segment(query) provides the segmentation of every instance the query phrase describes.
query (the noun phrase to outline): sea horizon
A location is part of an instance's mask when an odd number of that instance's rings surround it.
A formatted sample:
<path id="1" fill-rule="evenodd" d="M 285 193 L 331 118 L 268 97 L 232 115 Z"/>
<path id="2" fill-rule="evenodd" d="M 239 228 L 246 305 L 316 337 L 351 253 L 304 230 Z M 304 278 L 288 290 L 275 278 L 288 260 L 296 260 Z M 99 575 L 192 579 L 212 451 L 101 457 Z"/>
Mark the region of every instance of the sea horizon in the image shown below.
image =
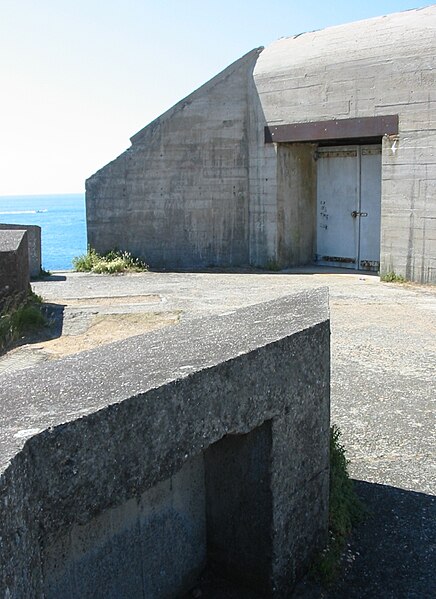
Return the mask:
<path id="1" fill-rule="evenodd" d="M 65 192 L 53 193 L 55 192 L 47 193 L 32 193 L 28 194 L 24 193 L 19 193 L 7 194 L 1 193 L 0 198 L 28 197 L 40 197 L 63 196 L 70 196 L 85 195 L 85 191 L 81 192 Z"/>
<path id="2" fill-rule="evenodd" d="M 42 267 L 46 270 L 54 271 L 61 270 L 72 270 L 72 258 L 84 253 L 87 247 L 86 240 L 85 193 L 36 194 L 16 194 L 0 195 L 0 224 L 37 225 L 41 227 L 42 243 Z"/>

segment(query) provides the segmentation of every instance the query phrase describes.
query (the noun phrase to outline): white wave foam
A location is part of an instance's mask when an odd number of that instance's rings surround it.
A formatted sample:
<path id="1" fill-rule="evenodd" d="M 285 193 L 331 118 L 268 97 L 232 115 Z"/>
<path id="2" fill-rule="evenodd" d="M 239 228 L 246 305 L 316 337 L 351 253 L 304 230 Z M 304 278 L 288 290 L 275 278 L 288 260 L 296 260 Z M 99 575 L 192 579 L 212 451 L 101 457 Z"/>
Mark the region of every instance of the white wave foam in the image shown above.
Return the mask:
<path id="1" fill-rule="evenodd" d="M 26 214 L 33 214 L 47 212 L 47 209 L 42 209 L 44 210 L 30 210 L 12 211 L 8 211 L 0 212 L 0 215 L 7 215 Z"/>
<path id="2" fill-rule="evenodd" d="M 37 211 L 35 210 L 24 210 L 22 211 L 12 211 L 0 212 L 0 215 L 5 215 L 24 214 L 36 214 Z"/>

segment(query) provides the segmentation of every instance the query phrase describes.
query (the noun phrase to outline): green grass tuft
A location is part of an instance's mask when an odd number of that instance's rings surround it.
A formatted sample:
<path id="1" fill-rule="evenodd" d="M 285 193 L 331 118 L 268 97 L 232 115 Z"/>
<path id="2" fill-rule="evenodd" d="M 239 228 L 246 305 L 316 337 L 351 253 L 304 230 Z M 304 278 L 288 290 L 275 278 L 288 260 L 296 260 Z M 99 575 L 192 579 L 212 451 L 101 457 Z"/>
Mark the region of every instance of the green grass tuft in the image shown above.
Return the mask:
<path id="1" fill-rule="evenodd" d="M 353 484 L 348 472 L 348 461 L 345 454 L 345 450 L 340 441 L 341 433 L 337 425 L 332 425 L 330 433 L 330 485 L 329 508 L 329 537 L 327 547 L 315 561 L 312 567 L 312 575 L 326 585 L 331 584 L 336 578 L 340 568 L 341 558 L 345 548 L 347 538 L 353 527 L 363 519 L 365 512 L 364 506 L 356 495 Z"/>
<path id="2" fill-rule="evenodd" d="M 277 272 L 281 270 L 281 268 L 277 260 L 273 259 L 269 259 L 271 260 L 268 260 L 265 266 L 265 269 L 270 271 Z"/>
<path id="3" fill-rule="evenodd" d="M 21 337 L 27 334 L 32 333 L 46 326 L 47 322 L 41 310 L 42 298 L 30 291 L 27 297 L 20 305 L 5 309 L 0 315 L 0 350 L 4 350 L 7 346 Z"/>
<path id="4" fill-rule="evenodd" d="M 330 504 L 329 523 L 331 531 L 340 536 L 344 537 L 350 533 L 354 524 L 359 521 L 362 515 L 362 505 L 355 492 L 352 480 L 350 479 L 348 471 L 348 460 L 346 459 L 345 450 L 340 441 L 341 433 L 337 425 L 331 426 L 330 443 Z"/>
<path id="5" fill-rule="evenodd" d="M 45 319 L 37 305 L 29 304 L 19 308 L 10 315 L 10 322 L 13 329 L 17 331 L 19 335 L 29 332 L 35 331 L 45 325 Z"/>
<path id="6" fill-rule="evenodd" d="M 94 249 L 89 247 L 87 253 L 73 259 L 73 266 L 75 271 L 82 272 L 91 272 L 101 274 L 112 274 L 126 272 L 140 272 L 148 270 L 148 266 L 141 260 L 132 256 L 129 252 L 123 251 L 113 250 L 103 255 L 98 254 Z"/>
<path id="7" fill-rule="evenodd" d="M 380 279 L 381 281 L 386 282 L 400 283 L 404 283 L 406 282 L 406 278 L 404 276 L 397 274 L 396 273 L 392 271 L 381 276 Z"/>

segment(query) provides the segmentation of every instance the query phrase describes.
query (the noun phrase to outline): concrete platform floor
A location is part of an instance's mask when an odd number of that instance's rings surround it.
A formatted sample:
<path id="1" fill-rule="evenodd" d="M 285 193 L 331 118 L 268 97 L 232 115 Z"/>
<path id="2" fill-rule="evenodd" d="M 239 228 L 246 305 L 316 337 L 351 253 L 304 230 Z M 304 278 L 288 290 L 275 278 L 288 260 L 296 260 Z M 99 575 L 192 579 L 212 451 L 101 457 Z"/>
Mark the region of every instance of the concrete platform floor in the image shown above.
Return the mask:
<path id="1" fill-rule="evenodd" d="M 170 273 L 148 273 L 114 276 L 91 275 L 79 273 L 57 273 L 49 279 L 33 283 L 33 289 L 47 300 L 117 297 L 118 306 L 131 296 L 151 296 L 160 298 L 159 311 L 182 311 L 181 318 L 189 319 L 201 314 L 228 312 L 242 306 L 267 301 L 303 288 L 327 285 L 330 290 L 332 338 L 332 421 L 340 426 L 350 463 L 350 469 L 360 495 L 364 498 L 371 512 L 365 523 L 355 533 L 344 561 L 344 573 L 333 589 L 327 592 L 307 583 L 300 584 L 294 597 L 365 598 L 407 598 L 436 597 L 434 550 L 436 538 L 436 474 L 434 456 L 435 440 L 436 290 L 430 287 L 381 283 L 376 275 L 347 271 L 322 271 L 298 269 L 286 273 L 240 272 Z M 156 310 L 155 305 L 144 303 L 141 310 Z"/>

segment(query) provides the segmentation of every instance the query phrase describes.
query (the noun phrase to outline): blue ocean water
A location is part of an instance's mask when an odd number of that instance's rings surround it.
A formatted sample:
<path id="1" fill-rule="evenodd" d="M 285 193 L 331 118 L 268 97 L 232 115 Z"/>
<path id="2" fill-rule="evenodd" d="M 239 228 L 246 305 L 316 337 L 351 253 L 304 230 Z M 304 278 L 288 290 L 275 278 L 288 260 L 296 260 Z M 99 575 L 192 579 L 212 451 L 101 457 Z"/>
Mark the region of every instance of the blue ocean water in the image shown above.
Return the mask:
<path id="1" fill-rule="evenodd" d="M 86 249 L 86 231 L 85 198 L 84 194 L 62 194 L 58 195 L 0 196 L 0 223 L 39 225 L 42 230 L 42 265 L 45 270 L 64 270 L 72 268 L 72 258 L 84 253 Z"/>

